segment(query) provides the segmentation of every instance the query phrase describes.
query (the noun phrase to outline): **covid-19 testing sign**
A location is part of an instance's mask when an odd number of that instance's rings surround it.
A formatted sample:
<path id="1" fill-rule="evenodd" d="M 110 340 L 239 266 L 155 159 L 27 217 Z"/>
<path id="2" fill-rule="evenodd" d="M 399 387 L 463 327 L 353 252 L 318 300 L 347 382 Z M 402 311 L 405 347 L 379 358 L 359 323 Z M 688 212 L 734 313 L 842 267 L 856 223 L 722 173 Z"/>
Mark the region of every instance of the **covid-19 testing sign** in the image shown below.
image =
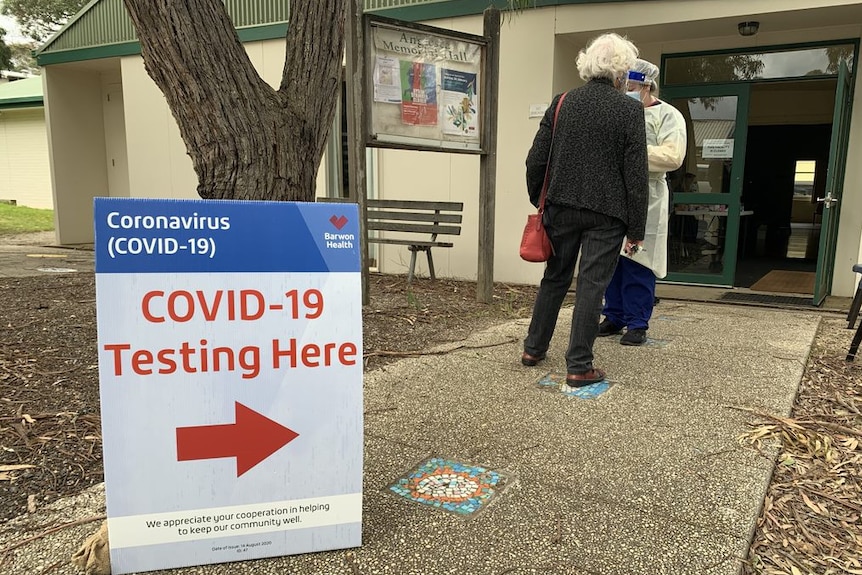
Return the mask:
<path id="1" fill-rule="evenodd" d="M 355 205 L 222 201 L 193 201 L 96 198 L 95 207 L 98 344 L 108 521 L 112 570 L 117 574 L 354 547 L 361 544 L 362 464 L 363 449 L 361 287 L 358 214 Z"/>

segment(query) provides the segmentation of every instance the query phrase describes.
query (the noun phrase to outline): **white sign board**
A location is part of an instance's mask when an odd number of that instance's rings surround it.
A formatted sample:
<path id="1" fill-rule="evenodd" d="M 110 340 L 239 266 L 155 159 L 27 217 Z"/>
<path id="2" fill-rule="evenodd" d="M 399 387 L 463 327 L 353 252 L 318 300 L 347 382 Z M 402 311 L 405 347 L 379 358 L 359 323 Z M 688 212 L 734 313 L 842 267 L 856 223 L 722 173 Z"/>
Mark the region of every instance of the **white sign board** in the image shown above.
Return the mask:
<path id="1" fill-rule="evenodd" d="M 269 202 L 187 201 L 97 198 L 95 203 L 98 346 L 107 505 L 112 572 L 118 574 L 354 547 L 361 544 L 363 436 L 361 293 L 358 214 L 355 205 Z"/>
<path id="2" fill-rule="evenodd" d="M 702 158 L 707 159 L 732 159 L 733 155 L 734 143 L 734 139 L 703 139 Z"/>

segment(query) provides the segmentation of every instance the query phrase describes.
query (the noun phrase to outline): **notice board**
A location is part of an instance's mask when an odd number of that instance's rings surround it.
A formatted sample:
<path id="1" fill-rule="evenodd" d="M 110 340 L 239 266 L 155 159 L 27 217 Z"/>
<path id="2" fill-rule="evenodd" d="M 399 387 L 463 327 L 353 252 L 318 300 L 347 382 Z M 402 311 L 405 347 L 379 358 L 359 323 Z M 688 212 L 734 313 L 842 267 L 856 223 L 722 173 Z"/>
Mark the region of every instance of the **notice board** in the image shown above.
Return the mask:
<path id="1" fill-rule="evenodd" d="M 475 153 L 482 153 L 481 128 L 483 65 L 487 39 L 444 29 L 365 15 L 366 73 L 370 85 L 366 95 L 369 123 L 366 145 L 374 147 L 389 147 Z"/>

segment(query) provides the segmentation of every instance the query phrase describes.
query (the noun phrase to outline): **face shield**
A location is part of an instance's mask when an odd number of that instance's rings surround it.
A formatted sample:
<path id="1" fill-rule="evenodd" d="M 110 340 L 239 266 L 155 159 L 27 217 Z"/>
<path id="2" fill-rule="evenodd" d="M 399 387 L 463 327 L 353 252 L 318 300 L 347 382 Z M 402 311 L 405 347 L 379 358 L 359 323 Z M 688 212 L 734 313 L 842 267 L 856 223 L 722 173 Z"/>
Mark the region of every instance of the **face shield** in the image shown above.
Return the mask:
<path id="1" fill-rule="evenodd" d="M 642 94 L 644 87 L 649 87 L 649 82 L 646 78 L 645 73 L 632 70 L 627 73 L 626 78 L 625 91 L 626 95 L 642 103 L 643 101 Z"/>

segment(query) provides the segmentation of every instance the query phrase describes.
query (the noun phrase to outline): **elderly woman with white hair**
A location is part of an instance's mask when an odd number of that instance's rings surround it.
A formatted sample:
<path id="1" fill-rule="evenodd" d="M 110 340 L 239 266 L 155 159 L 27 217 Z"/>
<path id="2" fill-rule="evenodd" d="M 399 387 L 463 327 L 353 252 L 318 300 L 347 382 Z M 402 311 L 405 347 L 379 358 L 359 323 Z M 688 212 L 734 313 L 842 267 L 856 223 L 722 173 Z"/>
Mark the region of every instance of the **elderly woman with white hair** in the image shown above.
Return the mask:
<path id="1" fill-rule="evenodd" d="M 667 242 L 669 215 L 669 193 L 665 173 L 678 169 L 685 159 L 687 143 L 686 125 L 682 114 L 671 105 L 660 100 L 656 96 L 659 68 L 646 60 L 638 59 L 627 78 L 627 95 L 642 104 L 645 114 L 649 169 L 650 189 L 645 233 L 644 250 L 621 258 L 605 294 L 604 320 L 599 327 L 598 337 L 621 333 L 626 328 L 619 342 L 627 346 L 639 346 L 646 342 L 649 325 L 655 302 L 656 279 L 665 277 L 667 270 Z"/>
<path id="2" fill-rule="evenodd" d="M 543 221 L 553 248 L 537 296 L 521 359 L 523 365 L 532 366 L 545 359 L 563 300 L 571 284 L 579 254 L 580 261 L 571 331 L 566 356 L 567 386 L 580 387 L 604 381 L 605 373 L 593 365 L 593 345 L 598 331 L 603 295 L 613 275 L 624 238 L 627 252 L 637 251 L 643 243 L 649 190 L 646 140 L 643 105 L 625 95 L 627 73 L 635 64 L 638 52 L 633 44 L 616 34 L 605 34 L 593 40 L 577 59 L 577 67 L 585 85 L 556 97 L 542 119 L 526 161 L 528 190 L 531 202 L 538 206 L 544 180 L 547 176 L 546 202 Z"/>

